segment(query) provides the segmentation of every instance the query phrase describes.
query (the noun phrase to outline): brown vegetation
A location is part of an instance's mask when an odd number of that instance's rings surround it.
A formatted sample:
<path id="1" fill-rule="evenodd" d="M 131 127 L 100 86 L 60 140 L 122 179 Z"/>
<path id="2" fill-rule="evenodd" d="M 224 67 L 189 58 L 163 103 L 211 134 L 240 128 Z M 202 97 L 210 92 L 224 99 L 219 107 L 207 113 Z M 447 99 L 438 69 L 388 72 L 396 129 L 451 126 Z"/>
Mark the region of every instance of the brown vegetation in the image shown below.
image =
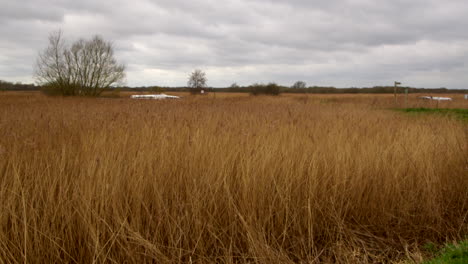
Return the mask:
<path id="1" fill-rule="evenodd" d="M 436 115 L 413 116 L 384 109 L 392 106 L 393 97 L 389 95 L 349 95 L 345 96 L 295 95 L 274 97 L 229 95 L 212 97 L 186 97 L 182 100 L 166 101 L 133 100 L 126 98 L 49 98 L 37 93 L 6 93 L 0 93 L 0 260 L 7 263 L 23 262 L 42 263 L 89 263 L 94 262 L 129 263 L 326 263 L 387 262 L 407 258 L 420 259 L 418 248 L 425 243 L 458 239 L 467 234 L 468 185 L 467 172 L 467 125 L 451 116 Z"/>

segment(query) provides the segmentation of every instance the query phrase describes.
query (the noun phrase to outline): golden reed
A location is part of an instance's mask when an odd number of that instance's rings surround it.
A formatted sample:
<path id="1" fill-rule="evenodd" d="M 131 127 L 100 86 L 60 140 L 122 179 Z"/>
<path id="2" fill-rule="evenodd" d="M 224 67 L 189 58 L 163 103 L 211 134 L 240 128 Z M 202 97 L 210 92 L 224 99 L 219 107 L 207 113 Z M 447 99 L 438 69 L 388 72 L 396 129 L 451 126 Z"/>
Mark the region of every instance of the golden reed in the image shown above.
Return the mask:
<path id="1" fill-rule="evenodd" d="M 270 263 L 367 263 L 395 262 L 404 259 L 421 260 L 423 252 L 419 250 L 424 243 L 461 239 L 467 232 L 468 191 L 467 162 L 467 125 L 454 117 L 441 115 L 409 115 L 389 110 L 393 102 L 392 95 L 284 95 L 277 97 L 222 94 L 190 97 L 172 101 L 150 101 L 125 98 L 50 98 L 37 93 L 2 92 L 0 96 L 0 263 Z M 424 104 L 412 97 L 412 105 Z"/>

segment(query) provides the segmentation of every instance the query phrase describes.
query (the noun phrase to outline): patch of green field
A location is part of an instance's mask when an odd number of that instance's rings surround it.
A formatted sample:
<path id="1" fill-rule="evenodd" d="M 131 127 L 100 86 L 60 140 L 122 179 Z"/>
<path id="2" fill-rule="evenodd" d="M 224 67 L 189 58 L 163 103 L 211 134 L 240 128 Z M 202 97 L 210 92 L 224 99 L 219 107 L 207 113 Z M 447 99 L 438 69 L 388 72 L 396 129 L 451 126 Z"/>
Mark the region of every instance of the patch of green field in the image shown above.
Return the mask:
<path id="1" fill-rule="evenodd" d="M 436 114 L 453 115 L 465 121 L 468 121 L 468 109 L 456 108 L 452 109 L 444 108 L 404 108 L 402 109 L 395 109 L 395 110 L 407 113 L 418 114 Z"/>
<path id="2" fill-rule="evenodd" d="M 468 263 L 468 240 L 465 240 L 456 244 L 450 244 L 445 246 L 434 259 L 424 262 L 424 264 L 463 264 Z"/>

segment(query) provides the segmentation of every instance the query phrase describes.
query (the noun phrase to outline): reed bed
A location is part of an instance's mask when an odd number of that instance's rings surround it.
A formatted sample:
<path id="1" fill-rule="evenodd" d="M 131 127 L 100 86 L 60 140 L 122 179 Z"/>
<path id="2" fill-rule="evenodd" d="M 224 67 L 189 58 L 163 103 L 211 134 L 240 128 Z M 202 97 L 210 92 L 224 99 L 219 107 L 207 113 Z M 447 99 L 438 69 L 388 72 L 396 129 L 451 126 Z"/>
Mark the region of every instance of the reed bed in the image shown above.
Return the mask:
<path id="1" fill-rule="evenodd" d="M 187 96 L 180 100 L 168 101 L 132 100 L 128 98 L 50 98 L 37 93 L 0 93 L 0 263 L 360 263 L 385 263 L 406 260 L 420 261 L 425 253 L 419 249 L 427 242 L 438 243 L 460 239 L 467 235 L 468 187 L 467 124 L 453 117 L 440 115 L 410 115 L 388 110 L 394 97 L 373 95 L 322 96 L 318 95 L 284 95 L 279 97 L 231 95 Z"/>

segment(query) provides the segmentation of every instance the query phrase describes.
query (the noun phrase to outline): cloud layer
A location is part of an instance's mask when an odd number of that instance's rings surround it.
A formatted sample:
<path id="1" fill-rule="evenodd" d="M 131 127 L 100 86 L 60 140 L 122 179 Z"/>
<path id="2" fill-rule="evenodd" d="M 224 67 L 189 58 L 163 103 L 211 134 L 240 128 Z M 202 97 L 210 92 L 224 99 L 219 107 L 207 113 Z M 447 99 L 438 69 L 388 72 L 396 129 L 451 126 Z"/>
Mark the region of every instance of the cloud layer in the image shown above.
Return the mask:
<path id="1" fill-rule="evenodd" d="M 468 8 L 468 1 L 464 0 L 271 0 L 160 0 L 156 1 L 142 0 L 134 1 L 112 0 L 105 1 L 31 0 L 16 1 L 0 0 L 0 80 L 32 82 L 33 65 L 38 52 L 46 47 L 48 33 L 61 28 L 68 40 L 99 34 L 114 43 L 118 60 L 127 64 L 127 84 L 131 86 L 148 85 L 184 86 L 189 73 L 196 67 L 206 71 L 210 86 L 220 87 L 229 85 L 234 82 L 245 86 L 254 82 L 275 82 L 285 85 L 290 85 L 298 80 L 306 81 L 310 85 L 331 85 L 339 87 L 385 85 L 397 80 L 412 87 L 433 87 L 468 88 L 468 17 L 465 13 Z"/>

